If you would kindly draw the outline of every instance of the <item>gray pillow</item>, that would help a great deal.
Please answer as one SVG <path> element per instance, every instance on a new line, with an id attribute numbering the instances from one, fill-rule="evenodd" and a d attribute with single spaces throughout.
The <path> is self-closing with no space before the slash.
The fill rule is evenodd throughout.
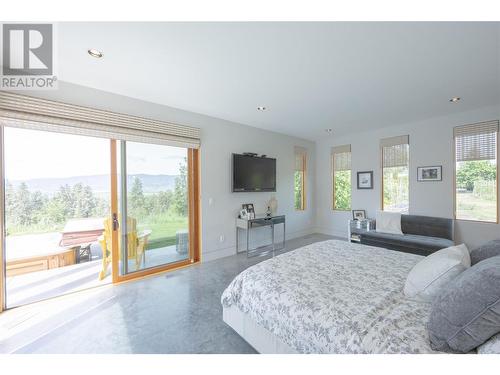
<path id="1" fill-rule="evenodd" d="M 432 349 L 440 351 L 466 353 L 480 345 L 500 331 L 500 255 L 486 259 L 464 271 L 451 281 L 443 292 L 437 296 L 433 303 L 428 324 L 428 329 Z"/>
<path id="2" fill-rule="evenodd" d="M 500 255 L 500 240 L 492 240 L 470 251 L 471 259 L 471 264 L 473 265 L 485 259 L 496 256 Z"/>

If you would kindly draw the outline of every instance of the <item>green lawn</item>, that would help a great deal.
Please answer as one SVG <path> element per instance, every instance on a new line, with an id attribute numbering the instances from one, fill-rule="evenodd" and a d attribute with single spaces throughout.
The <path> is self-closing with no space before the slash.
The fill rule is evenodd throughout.
<path id="1" fill-rule="evenodd" d="M 149 238 L 148 245 L 148 250 L 168 246 L 175 245 L 176 241 L 175 237 L 176 231 L 188 228 L 188 218 L 170 215 L 160 215 L 159 217 L 153 218 L 148 217 L 142 220 L 138 219 L 138 231 L 147 230 L 151 230 L 152 232 Z"/>
<path id="2" fill-rule="evenodd" d="M 496 221 L 496 204 L 494 200 L 486 200 L 475 196 L 469 192 L 463 192 L 457 194 L 457 218 L 460 219 L 469 220 L 492 221 L 492 222 Z"/>

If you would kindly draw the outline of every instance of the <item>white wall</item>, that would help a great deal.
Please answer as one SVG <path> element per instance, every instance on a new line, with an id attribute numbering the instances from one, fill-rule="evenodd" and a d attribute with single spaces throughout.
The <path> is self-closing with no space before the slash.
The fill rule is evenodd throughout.
<path id="1" fill-rule="evenodd" d="M 277 158 L 277 189 L 278 211 L 287 215 L 287 239 L 315 232 L 346 236 L 347 219 L 351 217 L 351 212 L 337 212 L 331 210 L 331 198 L 330 147 L 345 144 L 352 144 L 353 193 L 352 198 L 352 208 L 367 210 L 368 216 L 373 217 L 380 206 L 380 178 L 379 139 L 387 137 L 409 134 L 410 138 L 410 213 L 453 218 L 453 144 L 452 131 L 454 126 L 500 118 L 500 106 L 488 107 L 438 118 L 338 137 L 333 136 L 325 138 L 315 143 L 300 139 L 161 105 L 138 100 L 81 86 L 60 82 L 59 90 L 43 92 L 29 92 L 25 94 L 81 105 L 199 127 L 202 131 L 201 163 L 202 225 L 202 253 L 204 261 L 235 253 L 235 235 L 234 220 L 242 203 L 254 203 L 258 212 L 264 212 L 271 193 L 231 193 L 231 153 L 250 151 Z M 293 209 L 293 154 L 295 145 L 308 148 L 307 201 L 307 211 L 301 212 Z M 456 240 L 474 246 L 494 238 L 500 238 L 500 225 L 457 221 L 456 226 Z M 417 166 L 443 165 L 443 182 L 416 182 Z M 356 171 L 374 170 L 374 190 L 356 190 Z M 225 240 L 220 243 L 219 236 L 224 234 Z M 263 237 L 257 237 L 257 243 L 263 242 Z M 211 197 L 214 204 L 208 205 Z"/>
<path id="2" fill-rule="evenodd" d="M 256 212 L 266 212 L 266 202 L 271 198 L 271 193 L 231 193 L 231 153 L 252 152 L 268 155 L 277 159 L 277 191 L 275 195 L 278 202 L 278 212 L 287 216 L 287 239 L 314 232 L 315 211 L 312 197 L 315 186 L 315 143 L 296 138 L 169 107 L 63 82 L 59 82 L 59 90 L 38 92 L 29 91 L 23 94 L 111 111 L 188 125 L 201 128 L 201 183 L 202 235 L 202 259 L 206 261 L 235 253 L 235 219 L 242 203 L 255 203 Z M 308 206 L 305 211 L 295 211 L 293 204 L 294 145 L 308 148 L 307 195 Z M 259 244 L 265 239 L 257 234 L 256 239 Z M 218 241 L 222 234 L 226 239 L 222 242 Z M 210 197 L 214 203 L 209 205 Z M 276 234 L 281 233 L 277 227 Z"/>
<path id="3" fill-rule="evenodd" d="M 368 217 L 374 217 L 381 204 L 381 178 L 379 142 L 381 138 L 402 135 L 410 135 L 410 214 L 453 218 L 453 126 L 500 118 L 500 106 L 488 107 L 444 117 L 434 118 L 423 121 L 338 137 L 333 136 L 318 142 L 316 147 L 317 167 L 316 197 L 317 203 L 317 231 L 346 237 L 347 221 L 351 216 L 351 212 L 332 211 L 330 160 L 331 147 L 351 143 L 352 157 L 352 209 L 366 209 Z M 500 225 L 493 224 L 457 221 L 455 228 L 456 240 L 474 246 L 494 238 L 500 238 Z M 443 182 L 417 182 L 417 166 L 443 165 Z M 374 171 L 374 190 L 356 190 L 356 171 Z"/>

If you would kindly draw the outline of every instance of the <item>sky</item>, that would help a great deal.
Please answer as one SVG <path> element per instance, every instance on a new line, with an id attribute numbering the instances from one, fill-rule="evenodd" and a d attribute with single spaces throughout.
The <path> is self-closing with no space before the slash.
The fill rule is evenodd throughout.
<path id="1" fill-rule="evenodd" d="M 110 173 L 110 153 L 109 149 L 110 141 L 106 139 L 5 127 L 5 174 L 7 180 L 25 180 L 41 178 L 57 178 L 92 175 L 102 175 Z M 160 145 L 127 142 L 127 174 L 156 174 L 179 175 L 179 165 L 187 155 L 187 149 Z"/>

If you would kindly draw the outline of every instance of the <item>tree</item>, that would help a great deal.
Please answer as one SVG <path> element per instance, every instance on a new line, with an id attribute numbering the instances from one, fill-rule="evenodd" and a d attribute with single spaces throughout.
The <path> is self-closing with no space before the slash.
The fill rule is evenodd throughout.
<path id="1" fill-rule="evenodd" d="M 69 218 L 84 218 L 94 216 L 104 216 L 109 210 L 109 205 L 105 200 L 95 197 L 91 187 L 80 183 L 73 186 L 65 185 L 60 186 L 59 190 L 55 195 L 51 197 L 39 191 L 30 191 L 26 183 L 22 182 L 16 190 L 11 183 L 6 183 L 6 216 L 8 233 L 19 232 L 46 230 L 58 230 Z"/>
<path id="2" fill-rule="evenodd" d="M 97 201 L 94 195 L 90 186 L 85 185 L 78 183 L 72 187 L 72 195 L 73 205 L 74 209 L 71 216 L 76 217 L 82 218 L 86 218 L 91 217 L 94 211 L 97 206 Z"/>
<path id="3" fill-rule="evenodd" d="M 295 209 L 301 209 L 302 207 L 302 186 L 303 182 L 302 179 L 303 173 L 299 171 L 296 171 L 294 175 L 294 190 L 295 206 L 294 204 Z"/>
<path id="4" fill-rule="evenodd" d="M 186 164 L 188 159 L 184 158 L 184 162 L 180 164 L 180 168 L 179 169 L 180 175 L 176 177 L 175 184 L 174 194 L 173 199 L 173 206 L 177 213 L 181 216 L 187 216 L 188 212 L 187 187 L 187 168 Z"/>
<path id="5" fill-rule="evenodd" d="M 14 199 L 14 204 L 13 208 L 16 213 L 16 218 L 15 223 L 22 226 L 29 225 L 33 223 L 31 212 L 31 195 L 27 185 L 24 181 L 19 186 Z"/>
<path id="6" fill-rule="evenodd" d="M 457 171 L 456 180 L 457 178 L 457 187 L 464 189 L 468 191 L 473 191 L 474 187 L 474 182 L 479 180 L 486 181 L 496 180 L 496 165 L 487 160 L 483 160 L 481 161 L 472 161 L 460 162 Z"/>
<path id="7" fill-rule="evenodd" d="M 335 196 L 334 198 L 335 202 L 335 209 L 342 210 L 350 210 L 351 206 L 351 174 L 350 170 L 344 170 L 335 172 L 335 184 L 334 188 Z"/>
<path id="8" fill-rule="evenodd" d="M 149 203 L 146 205 L 151 207 L 150 212 L 154 212 L 155 214 L 159 214 L 167 212 L 171 206 L 173 198 L 173 192 L 169 190 L 165 191 L 160 191 L 156 194 L 152 194 L 149 198 Z"/>
<path id="9" fill-rule="evenodd" d="M 143 216 L 146 211 L 145 202 L 145 197 L 143 191 L 143 185 L 141 180 L 136 176 L 134 176 L 132 182 L 130 190 L 128 194 L 128 207 L 130 216 L 135 216 L 133 217 L 139 218 Z"/>
<path id="10" fill-rule="evenodd" d="M 15 214 L 15 190 L 12 184 L 8 181 L 6 182 L 5 197 L 5 203 L 6 209 L 5 216 L 7 223 L 8 228 L 9 224 L 13 223 L 16 221 Z"/>

